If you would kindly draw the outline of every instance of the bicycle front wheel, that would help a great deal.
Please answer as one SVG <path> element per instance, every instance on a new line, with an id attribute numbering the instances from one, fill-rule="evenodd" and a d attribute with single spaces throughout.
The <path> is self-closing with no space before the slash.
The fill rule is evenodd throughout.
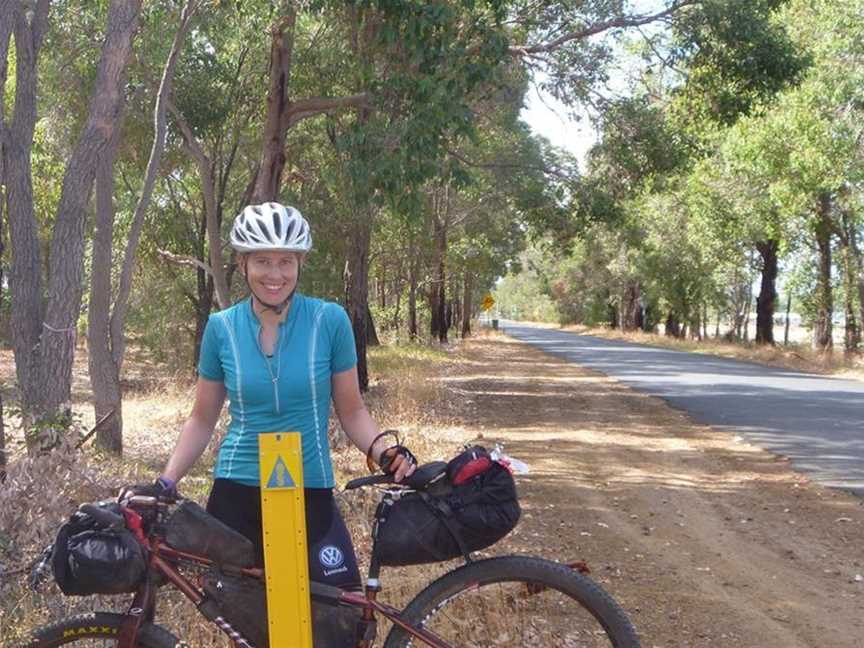
<path id="1" fill-rule="evenodd" d="M 413 626 L 426 628 L 454 648 L 550 647 L 563 648 L 639 648 L 639 641 L 634 627 L 620 606 L 594 582 L 567 566 L 538 558 L 509 556 L 471 563 L 444 575 L 419 593 L 403 611 L 402 618 Z M 419 647 L 428 645 L 395 624 L 386 638 L 385 648 Z"/>
<path id="2" fill-rule="evenodd" d="M 89 613 L 68 618 L 48 626 L 35 630 L 25 648 L 52 648 L 58 646 L 73 645 L 77 648 L 106 648 L 116 646 L 119 633 L 124 616 L 120 614 L 104 613 Z M 178 648 L 187 644 L 178 641 L 172 634 L 160 626 L 144 623 L 138 634 L 137 648 Z"/>

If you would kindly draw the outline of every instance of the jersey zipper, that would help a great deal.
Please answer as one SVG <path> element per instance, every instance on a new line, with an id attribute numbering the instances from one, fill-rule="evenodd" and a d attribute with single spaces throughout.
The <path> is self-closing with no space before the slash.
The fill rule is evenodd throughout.
<path id="1" fill-rule="evenodd" d="M 258 326 L 258 334 L 256 338 L 259 350 L 264 358 L 267 369 L 270 376 L 273 388 L 276 413 L 281 415 L 281 408 L 278 389 L 278 382 L 281 371 L 281 356 L 280 351 L 283 337 L 280 324 L 277 330 L 277 340 L 274 346 L 274 356 L 276 359 L 276 373 L 274 374 L 272 367 L 272 358 L 267 356 L 260 344 L 260 337 L 261 325 Z"/>

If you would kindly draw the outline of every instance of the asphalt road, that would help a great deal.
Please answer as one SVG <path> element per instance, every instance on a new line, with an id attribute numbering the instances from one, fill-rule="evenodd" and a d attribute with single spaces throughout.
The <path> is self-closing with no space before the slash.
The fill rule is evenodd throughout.
<path id="1" fill-rule="evenodd" d="M 517 322 L 502 321 L 504 332 L 547 352 L 603 373 L 638 390 L 663 398 L 673 406 L 689 413 L 694 420 L 737 433 L 748 441 L 775 453 L 789 457 L 796 469 L 825 484 L 864 495 L 864 382 L 824 377 L 711 356 L 663 349 L 523 325 Z"/>

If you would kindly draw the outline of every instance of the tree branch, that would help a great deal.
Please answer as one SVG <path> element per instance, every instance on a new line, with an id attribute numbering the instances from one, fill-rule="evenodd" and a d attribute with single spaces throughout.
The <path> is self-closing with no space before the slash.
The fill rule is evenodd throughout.
<path id="1" fill-rule="evenodd" d="M 289 129 L 306 118 L 345 108 L 366 108 L 370 107 L 368 92 L 353 95 L 334 98 L 321 97 L 309 98 L 291 102 L 289 108 L 284 114 L 286 128 Z"/>
<path id="2" fill-rule="evenodd" d="M 171 93 L 174 71 L 192 16 L 199 6 L 196 0 L 188 0 L 182 10 L 178 27 L 168 56 L 164 65 L 154 109 L 154 137 L 141 192 L 136 206 L 125 252 L 118 289 L 111 314 L 110 333 L 112 355 L 119 372 L 123 362 L 125 347 L 123 329 L 132 282 L 136 254 L 146 214 L 156 182 L 160 164 L 164 150 L 167 130 L 167 115 L 166 98 Z"/>
<path id="3" fill-rule="evenodd" d="M 166 250 L 160 248 L 156 251 L 161 257 L 176 265 L 191 267 L 202 270 L 206 273 L 212 276 L 213 274 L 211 267 L 209 265 L 197 258 L 184 255 L 178 255 Z"/>
<path id="4" fill-rule="evenodd" d="M 207 235 L 210 251 L 211 268 L 209 272 L 213 276 L 217 302 L 220 308 L 224 309 L 230 307 L 230 292 L 221 259 L 221 244 L 216 199 L 216 190 L 214 172 L 212 163 L 201 145 L 195 137 L 188 123 L 173 103 L 169 97 L 166 102 L 168 109 L 172 114 L 183 135 L 186 147 L 198 164 L 205 207 Z"/>
<path id="5" fill-rule="evenodd" d="M 451 149 L 447 149 L 447 153 L 454 158 L 466 165 L 472 167 L 493 169 L 497 168 L 504 169 L 515 169 L 534 170 L 566 180 L 573 180 L 574 178 L 563 171 L 545 166 L 537 166 L 520 164 L 492 163 L 476 162 Z"/>
<path id="6" fill-rule="evenodd" d="M 511 55 L 523 57 L 534 54 L 554 51 L 571 41 L 580 40 L 614 29 L 641 26 L 669 16 L 684 7 L 691 5 L 698 4 L 701 0 L 679 0 L 664 10 L 653 14 L 621 16 L 610 20 L 592 24 L 580 30 L 569 32 L 549 42 L 531 45 L 512 46 L 508 49 Z"/>

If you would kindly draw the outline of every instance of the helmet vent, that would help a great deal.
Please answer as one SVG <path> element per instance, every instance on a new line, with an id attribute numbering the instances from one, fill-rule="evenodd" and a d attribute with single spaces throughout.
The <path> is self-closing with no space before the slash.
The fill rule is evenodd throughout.
<path id="1" fill-rule="evenodd" d="M 282 222 L 278 211 L 274 211 L 272 216 L 273 222 L 273 229 L 277 240 L 281 239 Z"/>

